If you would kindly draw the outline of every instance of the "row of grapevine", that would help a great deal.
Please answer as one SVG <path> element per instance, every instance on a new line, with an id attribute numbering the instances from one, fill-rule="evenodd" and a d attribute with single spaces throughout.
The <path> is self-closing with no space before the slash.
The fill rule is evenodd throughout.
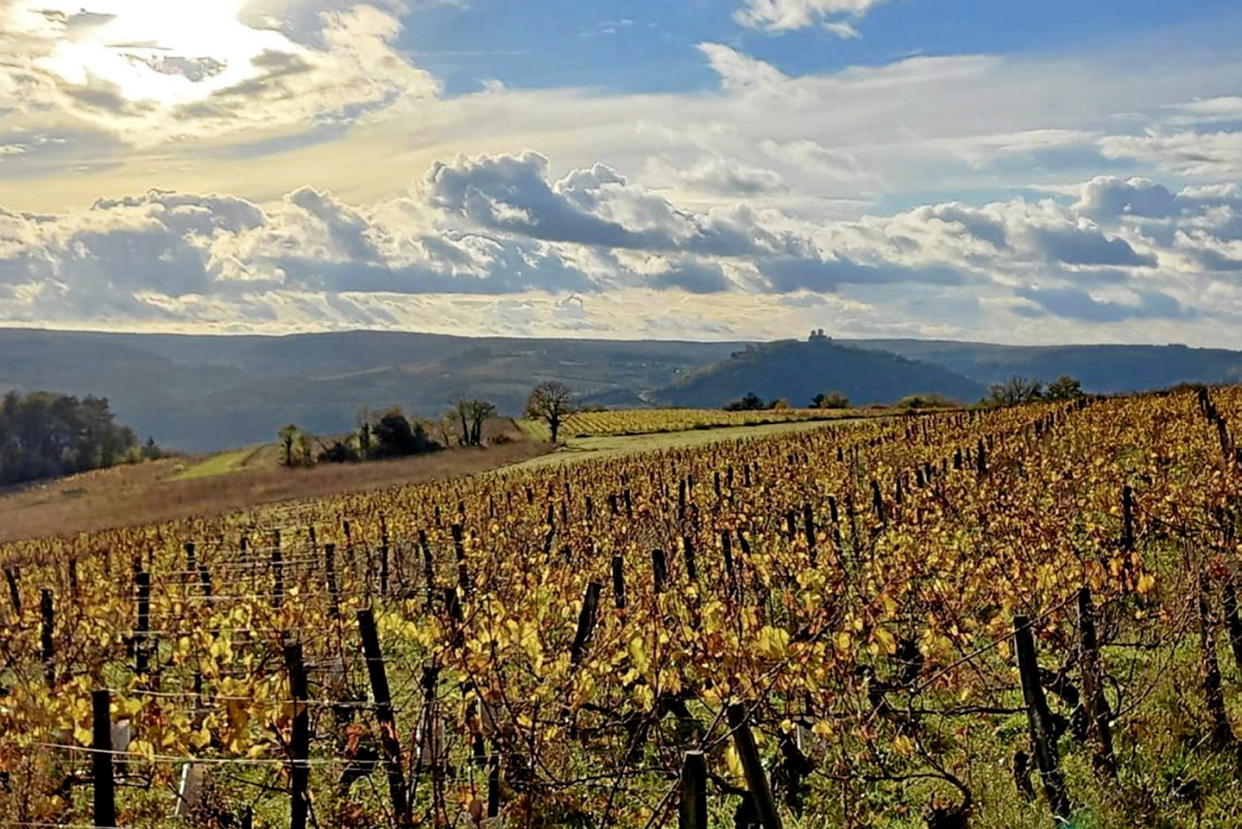
<path id="1" fill-rule="evenodd" d="M 690 430 L 783 423 L 840 420 L 874 415 L 879 411 L 787 408 L 747 411 L 728 411 L 720 409 L 676 409 L 633 409 L 575 413 L 567 417 L 562 427 L 562 435 L 578 437 L 617 436 L 686 431 Z M 528 432 L 541 439 L 549 438 L 547 427 L 539 422 L 523 421 L 522 426 Z"/>
<path id="2" fill-rule="evenodd" d="M 950 826 L 1135 825 L 1230 825 L 1242 818 L 1233 786 L 1242 754 L 1233 731 L 1242 645 L 1237 599 L 1240 389 L 1230 388 L 887 420 L 273 506 L 230 515 L 8 546 L 0 554 L 8 582 L 0 633 L 0 811 L 18 825 L 91 823 L 102 778 L 115 779 L 116 824 L 124 827 L 321 825 L 552 826 Z M 108 691 L 109 720 L 91 707 Z"/>

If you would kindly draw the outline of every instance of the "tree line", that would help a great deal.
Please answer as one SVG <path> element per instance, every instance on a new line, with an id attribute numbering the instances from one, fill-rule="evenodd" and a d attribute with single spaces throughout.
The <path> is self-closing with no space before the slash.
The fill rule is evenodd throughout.
<path id="1" fill-rule="evenodd" d="M 510 439 L 504 433 L 487 436 L 484 425 L 498 412 L 496 405 L 484 399 L 460 397 L 435 421 L 414 414 L 407 415 L 398 405 L 377 412 L 362 408 L 356 414 L 354 430 L 346 435 L 324 439 L 316 437 L 292 423 L 282 426 L 277 435 L 284 465 L 289 467 L 312 466 L 321 463 L 352 463 L 408 457 L 431 453 L 455 446 L 474 447 L 506 442 Z M 549 425 L 553 444 L 557 441 L 562 421 L 575 411 L 571 390 L 561 382 L 550 381 L 537 384 L 530 393 L 525 410 L 527 417 L 543 420 Z"/>
<path id="2" fill-rule="evenodd" d="M 456 445 L 466 447 L 482 447 L 486 441 L 484 425 L 496 412 L 495 405 L 485 400 L 473 398 L 460 398 L 435 422 L 414 414 L 407 415 L 398 405 L 379 411 L 360 409 L 355 418 L 355 429 L 348 435 L 319 440 L 290 422 L 277 433 L 285 466 L 311 466 L 317 463 L 351 463 L 407 457 L 435 452 Z M 495 436 L 491 442 L 503 442 L 504 436 Z"/>
<path id="3" fill-rule="evenodd" d="M 1047 385 L 1035 378 L 1015 376 L 1007 380 L 990 386 L 987 396 L 974 405 L 982 407 L 1002 407 L 1047 400 L 1056 401 L 1068 401 L 1084 395 L 1080 381 L 1070 376 L 1062 376 Z M 791 407 L 787 399 L 764 400 L 752 391 L 722 407 L 725 411 L 757 411 L 783 409 Z M 962 403 L 937 394 L 914 394 L 903 398 L 891 407 L 898 409 L 925 409 L 962 407 Z M 850 399 L 840 392 L 831 391 L 815 395 L 806 407 L 813 409 L 846 409 L 851 407 Z"/>
<path id="4" fill-rule="evenodd" d="M 162 452 L 151 438 L 141 447 L 132 429 L 116 423 L 106 398 L 91 396 L 81 398 L 48 392 L 35 392 L 25 395 L 10 390 L 0 403 L 0 484 L 7 485 L 67 475 L 160 457 Z"/>

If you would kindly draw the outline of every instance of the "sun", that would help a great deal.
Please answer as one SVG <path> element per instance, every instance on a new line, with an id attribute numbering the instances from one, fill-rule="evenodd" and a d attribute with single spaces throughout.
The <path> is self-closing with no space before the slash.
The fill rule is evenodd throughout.
<path id="1" fill-rule="evenodd" d="M 22 0 L 24 14 L 39 16 L 41 30 L 52 37 L 51 51 L 41 61 L 42 67 L 77 85 L 103 81 L 126 100 L 170 106 L 192 103 L 259 74 L 253 60 L 267 52 L 296 53 L 303 48 L 278 31 L 246 24 L 242 14 L 245 3 L 234 0 L 209 0 L 205 2 L 171 2 L 167 0 L 97 0 L 84 7 L 81 0 Z"/>

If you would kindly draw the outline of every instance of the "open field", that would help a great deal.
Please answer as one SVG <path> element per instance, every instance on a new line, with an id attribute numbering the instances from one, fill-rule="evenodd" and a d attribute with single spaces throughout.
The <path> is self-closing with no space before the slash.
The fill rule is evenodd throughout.
<path id="1" fill-rule="evenodd" d="M 240 471 L 261 453 L 261 447 L 224 452 L 188 466 L 171 478 L 176 481 L 192 480 L 211 477 Z"/>
<path id="2" fill-rule="evenodd" d="M 505 433 L 511 442 L 480 449 L 454 449 L 406 459 L 352 464 L 323 464 L 306 470 L 281 468 L 279 448 L 273 445 L 237 450 L 203 458 L 172 458 L 141 464 L 120 466 L 0 492 L 0 540 L 91 532 L 121 526 L 212 515 L 278 501 L 322 497 L 389 486 L 472 475 L 534 458 L 549 451 L 551 447 L 531 442 L 506 419 L 501 426 L 491 426 L 492 434 Z"/>
<path id="3" fill-rule="evenodd" d="M 751 426 L 755 439 L 710 442 L 286 503 L 77 537 L 0 546 L 9 589 L 0 599 L 1 813 L 24 823 L 90 824 L 93 780 L 117 778 L 118 825 L 133 829 L 284 825 L 309 801 L 320 827 L 428 825 L 507 826 L 671 827 L 701 767 L 708 826 L 756 823 L 755 809 L 793 829 L 843 826 L 1042 829 L 1054 822 L 1081 827 L 1233 827 L 1242 822 L 1236 725 L 1242 718 L 1242 624 L 1237 609 L 1242 387 L 823 425 Z M 129 743 L 92 742 L 91 690 L 109 689 L 114 720 L 128 720 Z M 196 818 L 172 818 L 178 783 L 188 764 L 201 777 Z M 91 757 L 124 761 L 115 767 L 89 774 Z M 363 651 L 368 609 L 378 624 Z"/>
<path id="4" fill-rule="evenodd" d="M 874 416 L 884 413 L 885 409 L 782 409 L 747 411 L 726 411 L 722 409 L 699 409 L 671 408 L 667 409 L 631 409 L 576 413 L 566 418 L 561 427 L 561 439 L 648 434 L 746 426 L 774 423 L 814 421 L 826 421 Z M 536 440 L 549 441 L 551 435 L 545 422 L 524 419 L 517 421 L 519 426 Z"/>

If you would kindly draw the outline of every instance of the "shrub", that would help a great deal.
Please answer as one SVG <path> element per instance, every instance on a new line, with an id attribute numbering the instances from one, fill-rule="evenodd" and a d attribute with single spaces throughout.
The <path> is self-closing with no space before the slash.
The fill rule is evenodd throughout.
<path id="1" fill-rule="evenodd" d="M 746 395 L 739 399 L 726 404 L 723 408 L 726 411 L 755 411 L 768 409 L 769 405 L 761 398 L 753 392 L 748 392 Z"/>
<path id="2" fill-rule="evenodd" d="M 822 409 L 845 409 L 850 407 L 850 401 L 848 397 L 840 392 L 832 391 L 834 392 L 821 393 L 817 394 L 811 401 L 811 408 Z"/>
<path id="3" fill-rule="evenodd" d="M 909 410 L 916 410 L 940 408 L 950 408 L 960 406 L 959 402 L 938 394 L 933 394 L 910 395 L 903 398 L 896 404 L 894 408 Z"/>

